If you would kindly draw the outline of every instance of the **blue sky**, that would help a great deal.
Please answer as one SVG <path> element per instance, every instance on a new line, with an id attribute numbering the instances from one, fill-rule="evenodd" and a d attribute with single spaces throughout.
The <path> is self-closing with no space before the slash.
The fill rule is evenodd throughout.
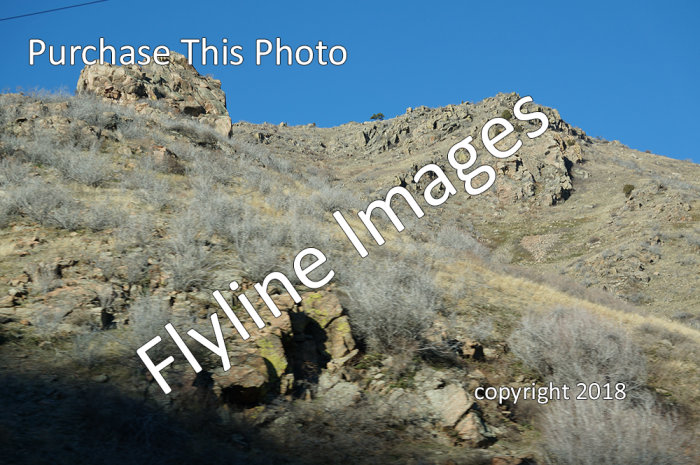
<path id="1" fill-rule="evenodd" d="M 468 1 L 416 2 L 410 1 L 298 2 L 218 2 L 110 0 L 104 3 L 0 22 L 0 39 L 4 45 L 0 67 L 0 89 L 75 87 L 82 65 L 51 66 L 47 52 L 29 67 L 29 39 L 43 39 L 47 45 L 98 45 L 100 36 L 113 46 L 164 45 L 183 54 L 188 49 L 179 39 L 207 37 L 208 42 L 221 48 L 224 37 L 230 46 L 241 45 L 244 62 L 238 66 L 201 66 L 201 56 L 195 44 L 195 68 L 221 80 L 233 121 L 303 124 L 314 122 L 321 126 L 333 126 L 352 121 L 365 121 L 379 111 L 390 117 L 404 113 L 406 108 L 424 105 L 433 107 L 466 101 L 477 101 L 501 92 L 532 96 L 537 103 L 557 108 L 566 121 L 585 130 L 590 135 L 619 140 L 632 148 L 700 163 L 700 152 L 696 147 L 695 115 L 700 103 L 700 26 L 700 1 L 598 1 L 580 2 Z M 277 39 L 295 49 L 301 45 L 343 45 L 348 52 L 344 65 L 275 66 L 274 52 L 255 65 L 255 39 Z M 77 4 L 86 0 L 36 0 L 30 3 L 2 2 L 0 18 Z"/>

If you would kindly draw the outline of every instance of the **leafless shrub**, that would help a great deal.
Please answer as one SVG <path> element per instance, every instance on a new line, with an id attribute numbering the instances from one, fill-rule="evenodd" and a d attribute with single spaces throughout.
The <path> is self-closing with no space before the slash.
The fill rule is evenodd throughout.
<path id="1" fill-rule="evenodd" d="M 55 226 L 56 223 L 52 213 L 62 206 L 72 202 L 71 198 L 66 190 L 58 186 L 53 185 L 36 180 L 32 180 L 17 188 L 10 191 L 10 204 L 18 211 L 45 226 Z"/>
<path id="2" fill-rule="evenodd" d="M 62 87 L 51 90 L 35 87 L 26 91 L 25 94 L 34 99 L 40 100 L 45 103 L 57 103 L 66 102 L 73 98 L 70 92 L 66 87 Z"/>
<path id="3" fill-rule="evenodd" d="M 91 438 L 82 446 L 88 449 L 93 462 L 106 464 L 146 462 L 156 464 L 171 462 L 177 457 L 189 462 L 198 461 L 198 453 L 192 452 L 191 437 L 173 417 L 167 415 L 160 409 L 151 408 L 143 399 L 129 397 L 109 386 L 102 386 L 98 389 L 85 389 L 80 401 L 67 414 L 65 418 Z"/>
<path id="4" fill-rule="evenodd" d="M 662 325 L 650 322 L 643 322 L 638 328 L 647 340 L 648 339 L 660 341 L 664 339 L 671 342 L 673 346 L 681 345 L 688 342 L 689 340 L 687 336 L 675 331 L 670 330 Z M 680 318 L 681 321 L 685 320 L 689 320 L 685 318 Z M 690 320 L 692 323 L 692 317 Z M 671 317 L 677 319 L 679 318 Z"/>
<path id="5" fill-rule="evenodd" d="M 75 200 L 69 200 L 62 204 L 51 213 L 51 218 L 54 225 L 62 229 L 65 229 L 70 231 L 74 231 L 81 228 L 82 224 L 82 220 L 81 215 L 83 210 L 81 204 Z"/>
<path id="6" fill-rule="evenodd" d="M 270 272 L 275 271 L 279 263 L 279 256 L 278 249 L 274 247 L 262 236 L 257 238 L 251 238 L 244 243 L 241 247 L 237 247 L 238 256 L 245 276 L 254 281 L 259 282 L 263 280 Z"/>
<path id="7" fill-rule="evenodd" d="M 115 112 L 120 110 L 119 105 L 113 105 L 97 97 L 85 94 L 70 99 L 68 103 L 68 108 L 64 114 L 70 118 L 81 120 L 91 126 L 95 126 L 99 124 L 100 115 L 104 112 Z"/>
<path id="8" fill-rule="evenodd" d="M 363 260 L 357 268 L 346 272 L 352 278 L 348 281 L 347 292 L 349 296 L 348 309 L 353 332 L 373 350 L 380 351 L 391 351 L 404 341 L 421 341 L 425 332 L 432 324 L 441 305 L 442 295 L 439 287 L 435 284 L 432 271 L 421 263 L 413 263 L 403 257 L 387 255 L 371 257 Z"/>
<path id="9" fill-rule="evenodd" d="M 117 297 L 117 295 L 113 288 L 111 284 L 105 284 L 98 287 L 95 291 L 96 297 L 101 307 L 106 310 L 110 310 L 114 308 L 114 304 Z"/>
<path id="10" fill-rule="evenodd" d="M 3 96 L 0 107 L 0 126 L 4 126 L 13 122 L 19 117 L 19 111 L 17 106 L 13 105 L 11 101 L 5 96 Z"/>
<path id="11" fill-rule="evenodd" d="M 167 116 L 159 118 L 160 124 L 164 131 L 170 131 L 175 132 L 187 137 L 195 143 L 202 146 L 215 146 L 222 137 L 214 128 L 197 119 L 183 116 Z"/>
<path id="12" fill-rule="evenodd" d="M 446 249 L 451 251 L 468 252 L 480 258 L 486 258 L 489 253 L 488 249 L 470 234 L 454 226 L 444 226 L 439 232 L 436 239 L 437 244 Z"/>
<path id="13" fill-rule="evenodd" d="M 33 320 L 32 319 L 32 324 L 35 330 L 35 334 L 44 340 L 49 341 L 55 338 L 58 332 L 58 329 L 67 311 L 57 308 L 42 307 L 39 311 L 37 311 Z"/>
<path id="14" fill-rule="evenodd" d="M 164 300 L 155 296 L 142 297 L 132 302 L 129 308 L 128 324 L 125 332 L 118 340 L 130 349 L 134 351 L 157 336 L 164 337 L 166 333 L 164 326 L 170 321 L 172 314 L 170 307 Z M 159 344 L 149 351 L 152 357 L 165 351 L 165 344 Z"/>
<path id="15" fill-rule="evenodd" d="M 607 159 L 613 163 L 628 170 L 639 172 L 644 172 L 635 161 L 628 159 L 623 159 L 613 156 L 612 156 Z"/>
<path id="16" fill-rule="evenodd" d="M 124 139 L 131 140 L 137 140 L 142 139 L 148 135 L 150 131 L 144 119 L 140 117 L 134 117 L 119 123 L 118 126 L 118 131 Z"/>
<path id="17" fill-rule="evenodd" d="M 108 202 L 100 202 L 90 206 L 85 217 L 84 224 L 94 232 L 112 229 L 122 224 L 125 215 L 119 210 L 113 207 Z"/>
<path id="18" fill-rule="evenodd" d="M 138 190 L 141 197 L 148 203 L 158 209 L 160 209 L 169 204 L 171 200 L 170 193 L 170 185 L 167 179 L 162 178 L 158 175 L 154 160 L 149 157 L 145 157 L 141 162 L 139 166 L 128 173 L 125 177 L 124 185 L 128 188 Z"/>
<path id="19" fill-rule="evenodd" d="M 700 248 L 700 235 L 698 235 L 693 233 L 685 234 L 685 238 L 689 245 L 690 245 L 695 248 Z"/>
<path id="20" fill-rule="evenodd" d="M 98 187 L 111 178 L 112 174 L 110 163 L 107 157 L 99 153 L 99 147 L 94 146 L 88 151 L 70 151 L 66 150 L 58 152 L 56 159 L 53 164 L 57 167 L 64 179 L 77 182 L 85 185 Z"/>
<path id="21" fill-rule="evenodd" d="M 73 337 L 70 348 L 67 354 L 70 359 L 75 363 L 86 369 L 92 369 L 102 358 L 102 350 L 104 343 L 103 333 L 90 328 L 84 330 Z"/>
<path id="22" fill-rule="evenodd" d="M 608 465 L 619 464 L 656 465 L 660 464 L 675 465 L 696 463 L 697 457 L 691 457 L 692 446 L 690 436 L 682 430 L 675 416 L 661 411 L 653 406 L 653 402 L 647 402 L 634 406 L 620 400 L 571 400 L 550 402 L 544 409 L 541 420 L 543 433 L 545 454 L 547 463 L 559 465 Z"/>
<path id="23" fill-rule="evenodd" d="M 639 312 L 640 309 L 625 301 L 613 294 L 601 289 L 589 288 L 599 282 L 595 277 L 584 271 L 584 277 L 580 282 L 576 282 L 560 273 L 539 273 L 532 269 L 523 267 L 506 264 L 498 264 L 491 261 L 491 265 L 513 276 L 524 278 L 534 282 L 547 285 L 561 292 L 615 309 L 627 312 Z M 578 270 L 584 269 L 585 263 L 578 265 L 578 261 L 574 268 Z M 610 256 L 615 255 L 612 252 Z M 621 255 L 621 259 L 625 258 Z"/>
<path id="24" fill-rule="evenodd" d="M 321 250 L 326 250 L 330 248 L 330 234 L 319 224 L 310 219 L 297 218 L 288 225 L 288 240 L 290 245 L 295 253 L 310 247 L 317 248 Z"/>
<path id="25" fill-rule="evenodd" d="M 308 403 L 304 402 L 282 403 L 276 408 L 268 408 L 261 416 L 269 415 L 269 421 L 276 416 L 270 427 L 263 433 L 272 447 L 278 448 L 301 463 L 308 464 L 383 463 L 403 462 L 410 461 L 408 454 L 402 458 L 401 444 L 431 441 L 425 427 L 417 426 L 427 423 L 422 409 L 396 409 L 384 404 L 383 399 L 371 397 L 360 401 L 348 408 L 328 408 L 321 402 Z M 482 457 L 482 451 L 466 451 L 460 457 L 467 463 L 478 465 L 490 463 L 490 458 Z"/>
<path id="26" fill-rule="evenodd" d="M 523 317 L 519 327 L 510 337 L 509 344 L 514 354 L 523 360 L 525 364 L 535 369 L 547 378 L 559 383 L 593 382 L 626 383 L 628 395 L 641 386 L 646 376 L 645 359 L 626 332 L 588 311 L 583 309 L 570 309 L 560 308 L 547 314 L 530 314 Z"/>
<path id="27" fill-rule="evenodd" d="M 129 215 L 120 227 L 115 230 L 115 247 L 118 253 L 125 253 L 129 248 L 134 247 L 145 249 L 151 246 L 154 241 L 154 232 L 155 226 L 152 221 L 152 218 L 146 215 Z"/>
<path id="28" fill-rule="evenodd" d="M 149 265 L 147 256 L 140 253 L 133 253 L 124 258 L 125 263 L 124 278 L 127 284 L 132 285 L 141 285 L 146 284 L 149 278 Z"/>
<path id="29" fill-rule="evenodd" d="M 345 188 L 332 186 L 325 184 L 316 189 L 309 199 L 309 203 L 316 206 L 322 210 L 331 213 L 339 210 L 346 211 L 357 208 L 359 204 L 355 196 L 352 192 Z"/>
<path id="30" fill-rule="evenodd" d="M 300 197 L 294 192 L 287 193 L 281 190 L 276 190 L 268 194 L 265 199 L 268 204 L 284 211 L 296 211 L 301 213 L 305 211 L 304 206 L 309 203 L 308 199 Z"/>
<path id="31" fill-rule="evenodd" d="M 195 201 L 198 208 L 201 224 L 205 227 L 205 231 L 209 234 L 217 233 L 230 238 L 228 229 L 233 222 L 243 221 L 244 215 L 243 208 L 236 199 L 222 191 L 221 189 L 215 188 L 212 181 L 201 177 L 190 178 L 192 187 L 195 191 Z"/>
<path id="32" fill-rule="evenodd" d="M 209 251 L 205 250 L 205 246 L 198 237 L 199 231 L 196 217 L 191 213 L 187 213 L 174 221 L 171 230 L 171 237 L 169 243 L 169 253 L 166 257 L 166 262 L 169 268 L 172 284 L 175 289 L 187 291 L 206 283 L 212 270 L 218 265 Z"/>
<path id="33" fill-rule="evenodd" d="M 494 326 L 493 321 L 489 318 L 480 319 L 480 320 L 474 324 L 468 327 L 466 333 L 470 338 L 483 343 L 488 342 L 493 335 L 494 331 Z"/>
<path id="34" fill-rule="evenodd" d="M 281 221 L 263 221 L 252 207 L 242 206 L 238 208 L 229 210 L 230 216 L 216 220 L 212 218 L 211 222 L 222 228 L 216 231 L 235 247 L 241 267 L 248 278 L 255 281 L 260 281 L 268 274 L 278 268 L 280 256 L 284 255 L 284 247 L 289 245 L 288 223 Z M 226 212 L 225 207 L 216 211 L 220 214 Z"/>
<path id="35" fill-rule="evenodd" d="M 36 164 L 53 166 L 56 161 L 57 154 L 61 149 L 62 145 L 60 141 L 56 139 L 54 134 L 44 129 L 35 126 L 29 137 L 22 139 L 18 138 L 13 142 L 17 149 L 24 148 L 20 150 L 24 161 L 30 162 Z"/>
<path id="36" fill-rule="evenodd" d="M 700 316 L 689 312 L 680 312 L 673 315 L 672 318 L 679 321 L 684 324 L 696 329 L 700 329 Z"/>
<path id="37" fill-rule="evenodd" d="M 90 260 L 90 264 L 101 271 L 104 278 L 107 281 L 111 280 L 113 277 L 117 276 L 117 261 L 110 257 L 98 256 Z"/>
<path id="38" fill-rule="evenodd" d="M 175 149 L 179 156 L 185 160 L 190 161 L 188 169 L 188 173 L 191 178 L 196 177 L 202 177 L 210 180 L 214 183 L 224 185 L 233 185 L 242 173 L 242 169 L 238 159 L 219 153 L 214 153 L 197 147 L 187 146 L 180 146 Z"/>
<path id="39" fill-rule="evenodd" d="M 4 158 L 0 160 L 0 185 L 8 185 L 12 186 L 24 183 L 30 172 L 30 168 L 28 166 L 13 158 Z"/>
<path id="40" fill-rule="evenodd" d="M 13 207 L 6 202 L 2 199 L 0 199 L 0 229 L 6 228 L 10 226 L 13 213 Z"/>
<path id="41" fill-rule="evenodd" d="M 259 162 L 263 164 L 263 165 L 281 173 L 290 173 L 293 169 L 293 164 L 289 161 L 276 156 L 272 154 L 264 147 L 260 145 L 247 143 L 239 140 L 230 141 L 231 146 L 236 149 L 246 157 Z"/>

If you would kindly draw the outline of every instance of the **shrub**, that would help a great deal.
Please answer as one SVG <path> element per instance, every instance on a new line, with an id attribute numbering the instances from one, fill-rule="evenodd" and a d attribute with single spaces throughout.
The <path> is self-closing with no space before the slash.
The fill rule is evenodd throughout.
<path id="1" fill-rule="evenodd" d="M 144 285 L 148 284 L 149 278 L 149 265 L 147 256 L 136 252 L 130 254 L 124 259 L 125 265 L 123 276 L 125 282 L 131 286 L 136 285 Z"/>
<path id="2" fill-rule="evenodd" d="M 36 87 L 28 90 L 25 92 L 29 97 L 40 100 L 45 103 L 60 103 L 69 101 L 72 97 L 70 92 L 66 86 L 51 90 Z"/>
<path id="3" fill-rule="evenodd" d="M 190 173 L 190 177 L 200 177 L 206 179 L 210 179 L 212 183 L 228 186 L 233 185 L 238 179 L 242 172 L 239 161 L 222 156 L 218 156 L 205 152 L 193 160 L 189 168 Z"/>
<path id="4" fill-rule="evenodd" d="M 138 190 L 142 198 L 157 209 L 161 209 L 170 203 L 171 199 L 170 194 L 170 185 L 167 179 L 159 178 L 156 168 L 155 162 L 151 157 L 146 157 L 141 162 L 139 166 L 135 168 L 126 175 L 124 185 L 128 188 Z"/>
<path id="5" fill-rule="evenodd" d="M 242 270 L 245 276 L 254 281 L 260 282 L 268 274 L 278 268 L 280 256 L 284 254 L 283 247 L 289 244 L 289 225 L 282 221 L 263 221 L 256 211 L 250 207 L 246 206 L 236 210 L 227 220 L 219 232 L 235 247 Z"/>
<path id="6" fill-rule="evenodd" d="M 630 197 L 633 190 L 634 190 L 635 186 L 630 184 L 627 184 L 623 186 L 623 191 L 624 195 L 628 198 Z"/>
<path id="7" fill-rule="evenodd" d="M 347 292 L 349 297 L 348 307 L 350 320 L 353 332 L 368 345 L 371 350 L 382 351 L 392 351 L 407 343 L 421 343 L 425 332 L 432 325 L 442 300 L 442 293 L 435 283 L 432 271 L 422 263 L 414 263 L 401 257 L 389 255 L 384 257 L 378 256 L 363 260 L 357 268 L 346 271 L 348 278 Z"/>
<path id="8" fill-rule="evenodd" d="M 250 158 L 257 161 L 263 165 L 281 173 L 291 173 L 295 166 L 289 161 L 271 154 L 266 148 L 260 145 L 251 144 L 241 141 L 236 141 L 231 143 L 231 147 L 238 150 L 243 155 L 243 159 Z"/>
<path id="9" fill-rule="evenodd" d="M 123 223 L 124 217 L 123 212 L 111 206 L 106 202 L 100 202 L 90 206 L 85 217 L 85 225 L 93 231 L 96 232 L 115 228 Z"/>
<path id="10" fill-rule="evenodd" d="M 371 116 L 370 120 L 375 121 L 373 120 L 377 120 L 382 121 L 385 117 L 386 116 L 382 113 L 376 113 Z"/>
<path id="11" fill-rule="evenodd" d="M 478 342 L 484 343 L 489 342 L 494 332 L 495 328 L 493 322 L 490 318 L 486 318 L 480 320 L 474 324 L 467 328 L 466 332 L 468 336 Z"/>
<path id="12" fill-rule="evenodd" d="M 139 348 L 157 336 L 163 337 L 166 333 L 164 326 L 169 322 L 172 315 L 171 309 L 162 299 L 154 296 L 143 297 L 133 301 L 129 309 L 128 323 L 125 334 L 118 340 L 134 352 Z M 158 344 L 148 353 L 153 359 L 167 352 L 166 344 Z"/>
<path id="13" fill-rule="evenodd" d="M 100 354 L 102 346 L 101 340 L 103 334 L 90 328 L 79 333 L 73 337 L 71 346 L 68 355 L 71 360 L 82 367 L 88 369 L 93 368 L 101 359 Z"/>
<path id="14" fill-rule="evenodd" d="M 0 199 L 0 229 L 6 228 L 10 226 L 13 213 L 12 207 L 9 205 L 2 199 Z"/>
<path id="15" fill-rule="evenodd" d="M 477 240 L 469 233 L 454 226 L 444 226 L 438 233 L 436 241 L 439 246 L 454 251 L 467 252 L 483 259 L 487 257 L 489 253 L 488 249 Z"/>
<path id="16" fill-rule="evenodd" d="M 118 133 L 124 138 L 128 140 L 135 140 L 142 139 L 149 134 L 149 130 L 144 119 L 138 117 L 133 119 L 129 118 L 118 124 Z"/>
<path id="17" fill-rule="evenodd" d="M 52 222 L 59 228 L 74 231 L 82 227 L 82 220 L 81 216 L 82 212 L 82 208 L 79 202 L 74 200 L 69 200 L 54 210 L 51 215 Z"/>
<path id="18" fill-rule="evenodd" d="M 193 214 L 188 213 L 175 220 L 171 229 L 171 237 L 169 243 L 169 254 L 166 259 L 171 277 L 171 284 L 175 290 L 188 291 L 207 282 L 211 271 L 217 265 L 209 252 L 204 250 L 204 244 L 197 237 L 198 233 L 197 222 Z"/>
<path id="19" fill-rule="evenodd" d="M 691 445 L 688 435 L 681 431 L 674 416 L 662 413 L 649 402 L 634 406 L 626 402 L 615 400 L 575 400 L 550 402 L 545 408 L 542 416 L 543 444 L 547 463 L 559 465 L 608 465 L 621 464 L 652 465 L 663 464 L 668 465 L 698 463 L 687 455 Z"/>
<path id="20" fill-rule="evenodd" d="M 37 180 L 33 180 L 26 183 L 20 187 L 11 191 L 8 202 L 11 207 L 12 211 L 17 211 L 23 214 L 45 226 L 56 226 L 63 227 L 67 225 L 66 220 L 66 209 L 73 209 L 75 215 L 77 215 L 75 202 L 63 188 L 56 186 Z"/>
<path id="21" fill-rule="evenodd" d="M 260 282 L 270 273 L 274 271 L 278 268 L 280 254 L 278 249 L 274 247 L 264 237 L 258 238 L 251 238 L 243 245 L 237 247 L 238 257 L 245 276 L 251 280 L 256 282 Z"/>
<path id="22" fill-rule="evenodd" d="M 121 253 L 130 247 L 139 247 L 143 249 L 149 248 L 153 243 L 153 231 L 155 227 L 151 216 L 141 215 L 134 216 L 128 215 L 123 223 L 115 230 L 116 242 L 115 246 L 118 252 Z"/>
<path id="23" fill-rule="evenodd" d="M 628 394 L 641 386 L 646 376 L 645 359 L 633 343 L 631 337 L 620 328 L 611 324 L 587 310 L 559 308 L 548 314 L 529 314 L 522 318 L 519 328 L 510 336 L 509 344 L 514 354 L 545 377 L 557 383 L 597 382 L 602 383 L 625 383 Z"/>
<path id="24" fill-rule="evenodd" d="M 201 146 L 215 146 L 222 136 L 216 132 L 214 128 L 195 118 L 183 117 L 176 117 L 164 116 L 159 120 L 163 130 L 175 132 L 190 139 L 193 142 Z"/>
<path id="25" fill-rule="evenodd" d="M 318 206 L 322 211 L 331 212 L 331 213 L 339 210 L 346 211 L 357 207 L 359 203 L 352 192 L 345 188 L 332 186 L 326 184 L 319 187 L 311 196 L 308 202 L 313 206 Z"/>
<path id="26" fill-rule="evenodd" d="M 97 126 L 103 112 L 119 110 L 118 105 L 113 105 L 99 98 L 85 94 L 70 99 L 68 103 L 68 107 L 64 114 L 69 118 L 83 121 L 91 126 Z"/>
<path id="27" fill-rule="evenodd" d="M 5 158 L 0 161 L 0 185 L 21 185 L 29 175 L 30 170 L 28 166 L 12 158 Z"/>
<path id="28" fill-rule="evenodd" d="M 501 118 L 508 120 L 510 120 L 512 117 L 512 113 L 508 110 L 504 110 L 501 115 Z"/>
<path id="29" fill-rule="evenodd" d="M 111 178 L 112 172 L 109 161 L 106 156 L 99 153 L 99 147 L 93 145 L 89 151 L 61 151 L 56 154 L 53 163 L 59 171 L 64 179 L 77 182 L 89 186 L 98 187 Z"/>

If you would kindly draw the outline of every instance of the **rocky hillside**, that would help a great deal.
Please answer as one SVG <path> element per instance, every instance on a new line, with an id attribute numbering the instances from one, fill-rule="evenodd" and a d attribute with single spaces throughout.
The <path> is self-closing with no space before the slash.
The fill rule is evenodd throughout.
<path id="1" fill-rule="evenodd" d="M 700 276 L 700 167 L 592 137 L 565 122 L 556 110 L 528 103 L 524 113 L 543 112 L 550 123 L 541 137 L 529 138 L 541 123 L 515 118 L 516 93 L 439 108 L 418 107 L 392 119 L 327 128 L 231 122 L 219 80 L 201 76 L 176 53 L 168 66 L 91 66 L 80 72 L 77 97 L 54 94 L 0 94 L 0 277 L 0 382 L 7 401 L 0 405 L 0 463 L 30 463 L 49 453 L 60 463 L 164 463 L 205 458 L 245 463 L 696 463 L 697 425 L 700 412 L 700 295 L 694 291 Z M 550 384 L 625 383 L 624 400 L 539 402 L 479 398 L 486 388 L 520 389 Z M 481 195 L 470 196 L 447 157 L 450 148 L 470 135 L 478 156 L 475 166 L 490 165 L 496 174 L 494 185 Z M 377 246 L 356 215 L 396 186 L 407 188 L 426 215 L 419 219 L 402 199 L 390 203 L 406 229 L 399 233 L 385 214 L 372 216 L 387 244 Z M 309 275 L 318 281 L 333 269 L 330 285 L 306 288 L 294 272 L 294 257 L 309 246 L 321 250 L 329 260 Z M 509 158 L 492 157 L 482 141 L 482 128 L 493 118 L 505 118 L 515 129 L 495 146 L 504 151 L 520 140 L 523 146 Z M 161 372 L 173 391 L 166 395 L 135 352 L 157 335 L 163 342 L 147 352 L 156 364 L 173 354 L 175 361 Z M 221 357 L 186 335 L 191 328 L 214 342 L 211 314 L 217 312 L 231 369 L 224 370 Z M 287 275 L 300 299 L 274 282 L 269 291 L 282 316 L 274 317 L 254 286 L 275 270 Z M 425 202 L 425 189 L 438 199 L 447 185 L 415 174 L 429 163 L 441 168 L 457 192 L 437 207 Z M 362 259 L 331 215 L 340 210 L 370 253 Z M 203 369 L 196 374 L 164 326 L 171 322 Z M 251 336 L 244 340 L 212 294 L 219 290 Z M 259 330 L 236 295 L 245 296 L 265 322 Z"/>

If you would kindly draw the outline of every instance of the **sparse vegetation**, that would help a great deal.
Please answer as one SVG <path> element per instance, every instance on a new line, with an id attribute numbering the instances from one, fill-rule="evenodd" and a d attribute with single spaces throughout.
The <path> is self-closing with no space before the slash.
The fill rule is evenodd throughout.
<path id="1" fill-rule="evenodd" d="M 95 462 L 94 450 L 108 450 L 111 461 L 171 460 L 176 449 L 186 461 L 220 439 L 228 461 L 271 463 L 357 462 L 358 450 L 376 462 L 432 462 L 435 446 L 474 463 L 490 463 L 495 450 L 488 446 L 467 453 L 472 441 L 442 423 L 426 393 L 451 386 L 528 385 L 531 381 L 626 383 L 629 399 L 612 405 L 559 403 L 514 409 L 479 400 L 473 410 L 509 454 L 512 443 L 522 450 L 544 446 L 537 463 L 684 463 L 693 444 L 685 444 L 685 421 L 692 429 L 698 410 L 698 322 L 692 277 L 698 268 L 697 189 L 691 166 L 631 153 L 617 142 L 596 143 L 574 130 L 559 133 L 568 148 L 578 141 L 587 154 L 587 164 L 563 167 L 546 156 L 547 146 L 523 147 L 523 161 L 495 161 L 499 184 L 488 194 L 468 197 L 442 157 L 472 123 L 504 109 L 502 100 L 446 109 L 421 107 L 395 120 L 330 128 L 235 124 L 229 138 L 201 120 L 177 113 L 161 100 L 149 101 L 142 111 L 90 97 L 0 95 L 0 275 L 0 348 L 7 357 L 0 374 L 21 363 L 40 380 L 50 372 L 57 393 L 43 385 L 25 396 L 33 411 L 80 405 L 60 421 L 75 421 L 82 439 L 45 445 L 48 455 L 69 463 Z M 381 211 L 374 218 L 387 243 L 377 247 L 355 215 L 397 181 L 410 190 L 426 214 L 418 219 L 402 200 L 391 202 L 407 231 L 398 233 Z M 191 327 L 213 341 L 209 316 L 219 308 L 211 293 L 219 288 L 253 337 L 241 341 L 222 312 L 219 316 L 234 369 L 222 372 L 220 359 L 186 335 Z M 442 167 L 459 192 L 437 207 L 425 204 L 421 185 L 411 183 L 411 170 L 428 160 Z M 334 281 L 320 289 L 305 288 L 292 267 L 296 253 L 313 246 L 329 258 L 311 277 L 334 271 Z M 275 320 L 252 288 L 272 271 L 283 271 L 304 299 L 296 305 L 275 281 L 268 290 L 284 315 Z M 157 335 L 164 339 L 148 353 L 157 364 L 172 354 L 176 360 L 162 372 L 176 392 L 164 397 L 134 351 Z M 0 408 L 1 447 L 27 438 L 8 405 L 20 402 L 11 396 Z M 172 322 L 205 370 L 195 374 L 163 328 Z M 227 285 L 235 279 L 268 325 L 258 331 Z M 330 214 L 340 209 L 370 254 L 362 260 Z M 508 264 L 519 257 L 526 236 L 542 261 Z M 50 438 L 67 432 L 47 425 L 37 437 Z M 624 187 L 625 203 L 611 178 L 632 183 Z M 130 446 L 142 447 L 145 456 L 124 456 Z M 19 449 L 7 460 L 30 463 Z M 2 389 L 25 389 L 0 377 Z M 66 386 L 74 381 L 82 386 L 79 396 Z M 138 392 L 138 403 L 122 393 Z M 512 121 L 509 109 L 499 115 Z"/>

